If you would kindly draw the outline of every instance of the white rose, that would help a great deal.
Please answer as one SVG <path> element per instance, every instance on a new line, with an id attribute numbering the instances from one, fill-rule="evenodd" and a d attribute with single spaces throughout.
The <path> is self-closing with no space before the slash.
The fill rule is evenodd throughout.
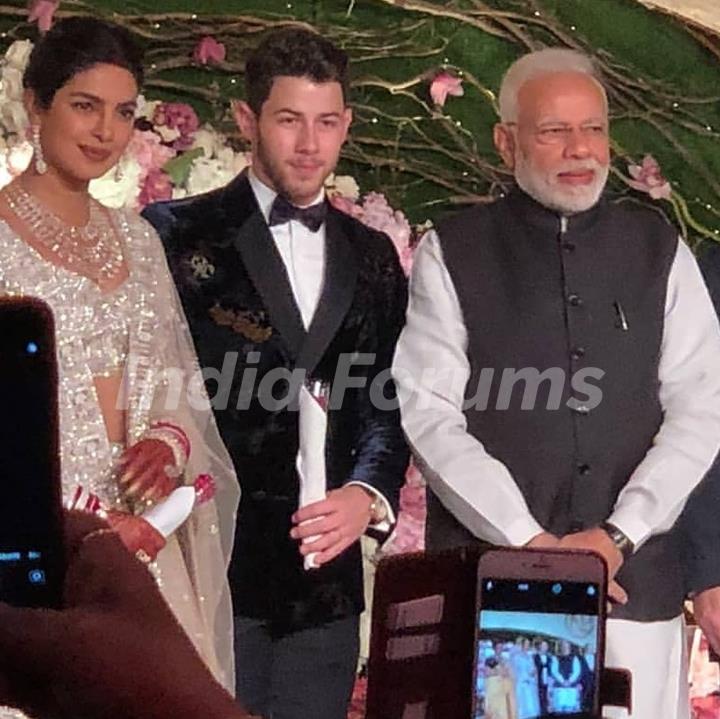
<path id="1" fill-rule="evenodd" d="M 231 168 L 224 167 L 220 161 L 216 159 L 198 158 L 193 164 L 186 184 L 189 195 L 201 194 L 223 186 L 235 176 Z"/>
<path id="2" fill-rule="evenodd" d="M 1 76 L 3 93 L 8 100 L 13 101 L 22 101 L 23 97 L 23 86 L 22 81 L 23 75 L 22 71 L 14 67 L 7 66 L 3 68 Z"/>
<path id="3" fill-rule="evenodd" d="M 205 158 L 212 158 L 215 154 L 219 147 L 222 147 L 222 139 L 211 127 L 206 125 L 195 132 L 194 136 L 193 149 L 202 148 Z"/>
<path id="4" fill-rule="evenodd" d="M 333 183 L 335 190 L 343 196 L 354 201 L 358 200 L 360 193 L 360 189 L 355 179 L 351 176 L 335 176 Z"/>
<path id="5" fill-rule="evenodd" d="M 122 177 L 118 182 L 116 178 L 115 168 L 111 168 L 105 175 L 92 181 L 89 186 L 90 194 L 103 205 L 113 208 L 127 207 L 132 208 L 136 207 L 140 189 L 141 167 L 132 157 L 124 157 L 121 161 Z"/>
<path id="6" fill-rule="evenodd" d="M 33 48 L 33 44 L 28 40 L 18 40 L 11 44 L 5 55 L 6 64 L 21 71 L 25 69 L 31 52 Z"/>

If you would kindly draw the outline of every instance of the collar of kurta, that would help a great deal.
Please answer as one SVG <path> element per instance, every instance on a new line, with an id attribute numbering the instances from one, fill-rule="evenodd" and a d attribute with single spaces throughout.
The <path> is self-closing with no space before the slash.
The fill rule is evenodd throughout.
<path id="1" fill-rule="evenodd" d="M 544 206 L 531 197 L 518 186 L 514 186 L 507 196 L 508 204 L 514 214 L 528 224 L 541 230 L 549 232 L 559 232 L 562 214 Z M 598 203 L 587 211 L 567 216 L 567 229 L 581 232 L 591 228 L 596 224 L 603 209 L 608 202 L 604 194 Z"/>

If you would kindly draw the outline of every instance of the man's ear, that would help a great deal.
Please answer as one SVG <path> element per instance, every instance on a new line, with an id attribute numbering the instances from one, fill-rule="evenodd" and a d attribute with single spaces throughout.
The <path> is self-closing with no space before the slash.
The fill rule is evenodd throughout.
<path id="1" fill-rule="evenodd" d="M 232 112 L 235 121 L 244 138 L 250 142 L 254 142 L 257 134 L 257 118 L 254 112 L 246 102 L 237 100 L 232 103 Z"/>
<path id="2" fill-rule="evenodd" d="M 507 167 L 513 171 L 515 167 L 515 162 L 516 146 L 515 137 L 509 125 L 502 123 L 497 123 L 494 127 L 493 134 L 493 138 L 496 149 Z"/>

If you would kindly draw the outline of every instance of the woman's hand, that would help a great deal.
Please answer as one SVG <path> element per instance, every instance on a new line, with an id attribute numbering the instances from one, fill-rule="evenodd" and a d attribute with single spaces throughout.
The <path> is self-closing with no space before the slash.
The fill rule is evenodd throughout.
<path id="1" fill-rule="evenodd" d="M 124 452 L 120 460 L 121 473 L 119 479 L 120 484 L 125 496 L 130 499 L 142 502 L 149 501 L 157 501 L 165 497 L 177 487 L 177 479 L 168 475 L 167 470 L 175 466 L 175 460 L 171 448 L 164 442 L 157 439 L 142 439 Z"/>
<path id="2" fill-rule="evenodd" d="M 118 535 L 130 553 L 142 557 L 147 561 L 153 561 L 161 549 L 165 546 L 166 542 L 164 538 L 155 528 L 142 518 L 128 513 L 111 511 L 107 513 L 107 522 Z"/>
<path id="3" fill-rule="evenodd" d="M 151 575 L 127 554 L 114 532 L 92 515 L 76 512 L 67 516 L 66 539 L 68 566 L 64 583 L 64 610 L 17 608 L 0 603 L 0 703 L 21 707 L 31 716 L 58 717 L 160 719 L 251 719 L 213 678 L 163 599 Z"/>

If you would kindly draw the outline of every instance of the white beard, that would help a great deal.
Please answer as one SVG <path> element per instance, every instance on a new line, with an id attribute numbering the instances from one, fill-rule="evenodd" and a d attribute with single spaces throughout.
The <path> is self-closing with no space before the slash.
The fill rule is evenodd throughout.
<path id="1" fill-rule="evenodd" d="M 523 155 L 524 153 L 517 151 L 515 161 L 515 179 L 521 189 L 538 202 L 549 209 L 568 215 L 584 212 L 597 204 L 606 185 L 609 173 L 609 165 L 604 166 L 592 159 L 569 163 L 551 176 L 542 175 L 536 171 Z M 590 185 L 580 186 L 562 185 L 557 182 L 557 174 L 564 172 L 590 170 L 595 172 L 594 180 Z"/>

